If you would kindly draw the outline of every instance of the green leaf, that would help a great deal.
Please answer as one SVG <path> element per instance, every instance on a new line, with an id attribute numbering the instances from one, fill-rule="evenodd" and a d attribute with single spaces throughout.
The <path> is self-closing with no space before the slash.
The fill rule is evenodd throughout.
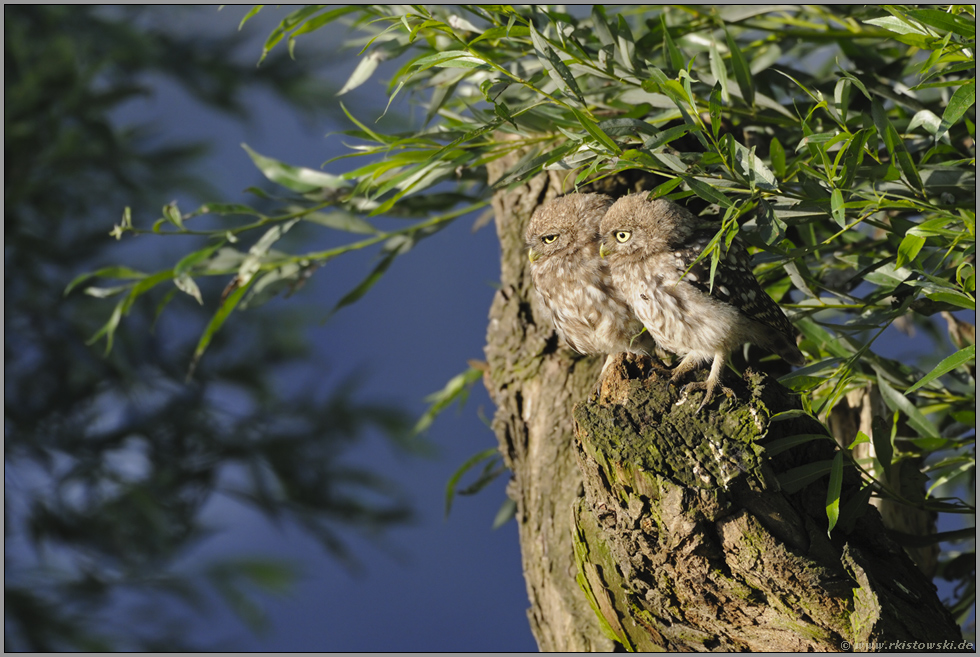
<path id="1" fill-rule="evenodd" d="M 615 42 L 609 25 L 605 17 L 602 5 L 593 5 L 591 15 L 596 34 L 600 42 L 604 46 L 610 46 Z"/>
<path id="2" fill-rule="evenodd" d="M 896 266 L 901 267 L 914 261 L 922 248 L 925 244 L 925 238 L 909 232 L 903 239 L 899 246 L 896 259 Z"/>
<path id="3" fill-rule="evenodd" d="M 750 107 L 754 105 L 755 99 L 755 92 L 752 74 L 747 62 L 737 44 L 731 36 L 726 26 L 725 33 L 728 47 L 731 53 L 735 76 L 744 101 Z"/>
<path id="4" fill-rule="evenodd" d="M 910 185 L 914 185 L 918 190 L 922 190 L 923 186 L 921 178 L 902 139 L 888 118 L 883 107 L 878 99 L 874 98 L 872 102 L 872 116 L 875 126 L 889 153 L 901 169 Z"/>
<path id="5" fill-rule="evenodd" d="M 635 72 L 635 42 L 632 32 L 628 23 L 623 15 L 619 14 L 617 17 L 617 29 L 615 49 L 615 54 L 616 58 L 628 72 Z"/>
<path id="6" fill-rule="evenodd" d="M 224 246 L 226 242 L 222 241 L 208 247 L 201 249 L 190 254 L 181 259 L 175 266 L 173 271 L 175 277 L 183 276 L 197 265 L 210 259 L 213 254 Z"/>
<path id="7" fill-rule="evenodd" d="M 413 430 L 413 434 L 418 435 L 427 429 L 432 423 L 437 415 L 457 399 L 461 402 L 465 400 L 470 387 L 482 377 L 482 371 L 472 367 L 451 379 L 441 390 L 426 397 L 426 401 L 430 403 L 430 407 L 417 422 Z"/>
<path id="8" fill-rule="evenodd" d="M 291 43 L 296 36 L 297 36 L 315 31 L 327 24 L 342 16 L 355 11 L 359 11 L 362 9 L 357 5 L 352 5 L 328 11 L 318 16 L 309 19 L 293 31 L 289 38 Z"/>
<path id="9" fill-rule="evenodd" d="M 879 372 L 877 379 L 882 396 L 887 405 L 894 411 L 900 411 L 908 417 L 909 424 L 923 437 L 930 438 L 937 438 L 941 436 L 935 425 L 904 396 L 887 383 Z"/>
<path id="10" fill-rule="evenodd" d="M 341 210 L 336 210 L 328 213 L 320 212 L 311 212 L 303 214 L 302 219 L 306 221 L 327 227 L 347 232 L 359 234 L 377 234 L 378 230 L 371 224 L 361 217 L 355 214 Z"/>
<path id="11" fill-rule="evenodd" d="M 869 443 L 871 442 L 871 438 L 867 436 L 864 432 L 859 430 L 857 434 L 851 444 L 847 446 L 847 449 L 852 450 L 857 446 L 861 444 Z"/>
<path id="12" fill-rule="evenodd" d="M 661 25 L 664 33 L 664 48 L 668 55 L 670 68 L 674 71 L 678 71 L 685 68 L 684 58 L 682 54 L 671 37 L 669 30 L 667 27 L 665 18 L 666 12 L 660 14 Z"/>
<path id="13" fill-rule="evenodd" d="M 773 169 L 778 180 L 785 180 L 786 176 L 786 160 L 785 149 L 777 138 L 773 137 L 770 143 L 770 160 Z"/>
<path id="14" fill-rule="evenodd" d="M 801 418 L 814 418 L 811 414 L 804 410 L 798 409 L 791 409 L 793 410 L 783 411 L 778 413 L 769 418 L 769 422 L 778 422 Z M 774 442 L 767 445 L 767 448 L 773 444 L 779 441 L 772 441 Z M 808 434 L 811 435 L 820 435 L 818 434 Z"/>
<path id="15" fill-rule="evenodd" d="M 689 124 L 674 126 L 658 132 L 643 144 L 643 147 L 650 150 L 655 150 L 687 134 L 692 131 L 700 130 L 699 127 Z"/>
<path id="16" fill-rule="evenodd" d="M 130 279 L 140 279 L 145 278 L 148 274 L 130 268 L 125 266 L 109 266 L 92 272 L 84 273 L 78 276 L 71 281 L 62 294 L 66 296 L 74 289 L 84 282 L 94 277 L 107 278 Z"/>
<path id="17" fill-rule="evenodd" d="M 728 83 L 727 70 L 721 56 L 716 43 L 712 41 L 709 46 L 709 61 L 711 73 L 716 78 L 715 87 L 719 92 L 721 100 L 726 104 L 730 103 L 730 96 L 728 88 Z M 712 121 L 716 119 L 712 111 Z"/>
<path id="18" fill-rule="evenodd" d="M 369 79 L 381 62 L 381 50 L 374 50 L 369 55 L 361 58 L 354 70 L 341 89 L 337 92 L 337 96 L 343 95 L 360 86 Z"/>
<path id="19" fill-rule="evenodd" d="M 928 36 L 927 32 L 920 27 L 912 24 L 895 16 L 883 17 L 865 20 L 865 23 L 881 27 L 896 33 L 904 35 L 913 34 L 924 36 Z"/>
<path id="20" fill-rule="evenodd" d="M 755 152 L 755 146 L 750 150 L 733 138 L 731 134 L 727 134 L 731 149 L 733 164 L 745 178 L 753 191 L 757 188 L 767 191 L 775 191 L 777 187 L 776 176 L 765 164 L 762 158 L 758 157 Z"/>
<path id="21" fill-rule="evenodd" d="M 517 505 L 515 501 L 508 497 L 504 501 L 496 514 L 491 528 L 495 530 L 502 526 L 507 522 L 516 516 Z"/>
<path id="22" fill-rule="evenodd" d="M 713 187 L 694 178 L 689 176 L 683 176 L 684 180 L 697 195 L 710 203 L 714 203 L 726 208 L 732 208 L 734 204 L 726 195 Z"/>
<path id="23" fill-rule="evenodd" d="M 962 16 L 935 9 L 916 9 L 907 12 L 910 17 L 922 23 L 946 32 L 951 32 L 970 39 L 976 39 L 976 23 Z"/>
<path id="24" fill-rule="evenodd" d="M 593 139 L 605 146 L 615 154 L 620 154 L 622 151 L 616 142 L 603 132 L 593 120 L 583 113 L 573 108 L 572 111 L 578 121 Z"/>
<path id="25" fill-rule="evenodd" d="M 163 207 L 162 212 L 165 219 L 179 229 L 184 231 L 183 218 L 178 208 L 176 201 L 174 201 Z"/>
<path id="26" fill-rule="evenodd" d="M 333 316 L 341 309 L 354 303 L 361 298 L 376 284 L 391 265 L 399 253 L 396 251 L 392 251 L 386 254 L 386 255 L 363 281 L 341 299 L 327 315 L 327 319 Z"/>
<path id="27" fill-rule="evenodd" d="M 348 183 L 339 177 L 310 169 L 288 165 L 274 159 L 259 154 L 243 143 L 242 146 L 265 177 L 274 182 L 299 193 L 306 193 L 319 190 L 324 188 L 337 190 L 348 187 Z"/>
<path id="28" fill-rule="evenodd" d="M 834 460 L 824 460 L 793 468 L 783 473 L 777 475 L 781 489 L 791 494 L 797 492 L 806 486 L 831 472 Z"/>
<path id="29" fill-rule="evenodd" d="M 115 332 L 125 311 L 130 306 L 129 296 L 118 301 L 106 323 L 90 338 L 86 341 L 86 345 L 92 345 L 105 335 L 106 340 L 106 346 L 104 354 L 107 355 L 111 352 Z"/>
<path id="30" fill-rule="evenodd" d="M 927 292 L 926 297 L 934 301 L 945 303 L 962 308 L 975 311 L 976 307 L 976 300 L 964 294 L 951 290 L 949 291 Z"/>
<path id="31" fill-rule="evenodd" d="M 939 364 L 925 376 L 905 391 L 905 395 L 927 385 L 939 377 L 965 364 L 975 360 L 975 345 L 970 345 L 943 359 Z"/>
<path id="32" fill-rule="evenodd" d="M 482 451 L 467 459 L 451 477 L 447 483 L 445 497 L 445 516 L 448 517 L 456 491 L 457 482 L 471 469 L 483 461 L 499 456 L 500 452 L 496 446 Z"/>
<path id="33" fill-rule="evenodd" d="M 203 305 L 203 301 L 199 287 L 191 276 L 185 273 L 183 273 L 174 277 L 173 282 L 178 289 L 194 298 L 201 305 Z"/>
<path id="34" fill-rule="evenodd" d="M 474 56 L 469 52 L 464 50 L 452 50 L 448 51 L 439 52 L 435 54 L 422 57 L 414 62 L 413 66 L 416 70 L 414 72 L 421 72 L 433 67 L 446 68 L 475 68 L 487 64 L 484 60 Z"/>
<path id="35" fill-rule="evenodd" d="M 942 120 L 938 130 L 936 131 L 935 138 L 937 142 L 965 113 L 969 108 L 975 104 L 975 88 L 976 84 L 975 79 L 959 87 L 953 94 L 943 114 Z"/>
<path id="36" fill-rule="evenodd" d="M 236 307 L 253 282 L 254 277 L 227 295 L 208 324 L 198 342 L 187 375 L 188 380 L 192 379 L 194 371 L 214 336 L 224 323 L 229 315 Z"/>
<path id="37" fill-rule="evenodd" d="M 843 477 L 843 453 L 838 451 L 833 460 L 826 500 L 826 510 L 828 521 L 828 537 L 838 521 L 840 509 L 840 500 L 841 488 Z"/>
<path id="38" fill-rule="evenodd" d="M 766 453 L 771 457 L 782 453 L 796 446 L 817 440 L 828 440 L 832 442 L 834 440 L 825 434 L 800 434 L 782 438 L 766 443 L 764 446 Z M 799 411 L 801 417 L 810 417 L 805 412 Z M 775 417 L 769 420 L 774 421 Z M 789 418 L 779 418 L 782 419 L 791 419 Z"/>
<path id="39" fill-rule="evenodd" d="M 831 209 L 832 215 L 837 224 L 842 228 L 846 228 L 846 219 L 844 205 L 843 195 L 840 189 L 834 188 L 831 195 Z"/>
<path id="40" fill-rule="evenodd" d="M 627 118 L 617 118 L 604 120 L 598 123 L 599 128 L 608 135 L 615 136 L 638 136 L 642 134 L 653 135 L 661 134 L 654 126 L 647 122 L 639 119 Z"/>
<path id="41" fill-rule="evenodd" d="M 247 21 L 259 13 L 264 6 L 265 5 L 255 5 L 250 9 L 242 19 L 239 25 L 239 31 L 243 28 Z"/>
<path id="42" fill-rule="evenodd" d="M 853 530 L 854 524 L 869 510 L 869 503 L 873 490 L 872 486 L 866 484 L 861 490 L 845 503 L 843 508 L 840 513 L 838 520 L 838 525 L 844 533 L 849 533 Z"/>
<path id="43" fill-rule="evenodd" d="M 720 130 L 722 112 L 721 105 L 721 89 L 720 85 L 716 83 L 715 87 L 713 88 L 709 98 L 709 105 L 712 133 L 715 138 L 717 138 Z"/>

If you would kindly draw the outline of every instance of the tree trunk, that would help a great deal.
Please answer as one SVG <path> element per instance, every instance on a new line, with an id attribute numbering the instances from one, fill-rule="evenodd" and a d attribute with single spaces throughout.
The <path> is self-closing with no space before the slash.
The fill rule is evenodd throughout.
<path id="1" fill-rule="evenodd" d="M 792 435 L 824 433 L 820 425 L 807 417 L 769 423 L 775 413 L 797 407 L 794 399 L 765 375 L 748 373 L 735 401 L 721 398 L 696 416 L 699 393 L 684 403 L 650 359 L 621 357 L 605 376 L 598 400 L 590 400 L 603 359 L 577 356 L 561 343 L 535 302 L 522 235 L 533 210 L 566 190 L 567 172 L 551 172 L 493 197 L 496 224 L 502 250 L 501 286 L 490 309 L 485 383 L 497 407 L 493 423 L 504 459 L 514 475 L 507 492 L 516 502 L 531 627 L 541 651 L 656 650 L 837 650 L 896 640 L 959 641 L 960 633 L 930 582 L 885 534 L 877 512 L 860 494 L 857 474 L 845 470 L 840 522 L 828 538 L 826 510 L 827 475 L 796 490 L 793 468 L 833 458 L 835 447 L 831 440 L 814 440 L 773 454 L 773 442 Z M 608 181 L 605 191 L 620 195 L 629 190 L 623 181 Z M 490 165 L 491 181 L 499 177 L 513 160 Z"/>

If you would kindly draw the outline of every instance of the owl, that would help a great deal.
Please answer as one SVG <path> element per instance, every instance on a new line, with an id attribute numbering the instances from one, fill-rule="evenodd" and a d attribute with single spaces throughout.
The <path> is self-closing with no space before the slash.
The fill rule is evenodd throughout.
<path id="1" fill-rule="evenodd" d="M 654 344 L 622 295 L 612 286 L 606 262 L 600 257 L 599 226 L 603 216 L 613 203 L 613 199 L 605 195 L 572 193 L 555 199 L 540 208 L 533 214 L 525 235 L 528 248 L 532 281 L 541 301 L 550 314 L 558 333 L 571 348 L 581 354 L 615 354 L 621 352 L 648 354 Z M 607 359 L 603 373 L 609 365 L 611 359 Z"/>
<path id="2" fill-rule="evenodd" d="M 697 258 L 717 231 L 717 227 L 700 221 L 685 209 L 665 199 L 647 200 L 644 194 L 621 197 L 607 211 L 601 222 L 601 254 L 608 262 L 612 284 L 626 300 L 658 345 L 683 357 L 670 380 L 675 383 L 700 364 L 711 361 L 711 370 L 706 382 L 689 384 L 684 390 L 704 388 L 706 392 L 698 412 L 711 400 L 720 383 L 721 374 L 728 357 L 734 349 L 747 342 L 766 348 L 793 365 L 802 366 L 805 359 L 795 343 L 795 330 L 779 307 L 762 289 L 752 273 L 749 255 L 737 238 L 720 257 L 712 284 L 710 275 L 711 259 L 707 256 L 695 264 Z M 735 396 L 730 389 L 720 386 L 727 395 Z"/>

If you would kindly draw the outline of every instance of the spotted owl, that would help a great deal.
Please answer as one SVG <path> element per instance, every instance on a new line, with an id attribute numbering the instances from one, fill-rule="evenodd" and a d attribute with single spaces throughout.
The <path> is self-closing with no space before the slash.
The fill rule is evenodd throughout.
<path id="1" fill-rule="evenodd" d="M 544 306 L 549 312 L 558 333 L 572 349 L 582 354 L 649 353 L 653 345 L 640 320 L 634 315 L 624 297 L 612 286 L 606 262 L 600 256 L 599 226 L 603 216 L 613 203 L 613 199 L 605 195 L 572 193 L 555 199 L 539 208 L 533 215 L 526 232 L 532 282 Z M 610 363 L 608 358 L 603 373 Z"/>
<path id="2" fill-rule="evenodd" d="M 697 258 L 717 231 L 717 227 L 700 221 L 685 209 L 665 199 L 649 200 L 642 194 L 621 197 L 607 211 L 600 224 L 601 255 L 608 261 L 611 280 L 660 347 L 683 356 L 671 379 L 674 383 L 702 363 L 712 362 L 707 382 L 689 384 L 685 389 L 704 388 L 706 392 L 698 411 L 710 401 L 719 385 L 723 369 L 730 352 L 748 341 L 772 351 L 791 364 L 801 366 L 805 359 L 795 343 L 795 330 L 779 307 L 762 289 L 752 273 L 750 256 L 737 238 L 721 256 L 711 285 L 709 256 L 694 264 Z M 721 385 L 726 394 L 733 395 L 731 390 Z"/>

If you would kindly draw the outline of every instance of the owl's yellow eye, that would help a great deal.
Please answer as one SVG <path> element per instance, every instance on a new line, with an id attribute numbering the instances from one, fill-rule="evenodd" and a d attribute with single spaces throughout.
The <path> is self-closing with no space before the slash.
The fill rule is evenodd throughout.
<path id="1" fill-rule="evenodd" d="M 550 244 L 554 242 L 558 239 L 558 234 L 553 234 L 551 235 L 546 235 L 541 238 L 542 242 L 546 244 Z"/>
<path id="2" fill-rule="evenodd" d="M 627 242 L 631 237 L 631 231 L 617 231 L 615 234 L 615 238 L 618 242 L 623 243 Z"/>

